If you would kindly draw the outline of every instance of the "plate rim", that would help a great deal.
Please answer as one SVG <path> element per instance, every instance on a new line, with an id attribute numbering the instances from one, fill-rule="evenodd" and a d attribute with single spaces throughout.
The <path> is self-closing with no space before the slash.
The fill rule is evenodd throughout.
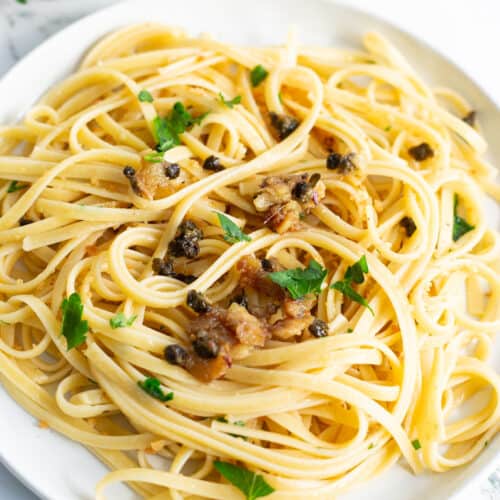
<path id="1" fill-rule="evenodd" d="M 500 113 L 500 98 L 493 95 L 453 57 L 447 54 L 430 42 L 382 15 L 371 10 L 349 4 L 347 0 L 313 0 L 318 4 L 327 4 L 351 13 L 355 15 L 367 16 L 397 32 L 407 38 L 418 43 L 421 47 L 437 56 L 465 76 L 475 86 L 477 91 L 491 103 L 497 113 Z M 48 46 L 72 37 L 71 33 L 78 30 L 80 26 L 98 18 L 109 16 L 115 11 L 121 11 L 129 9 L 131 5 L 142 3 L 154 3 L 159 0 L 123 0 L 101 8 L 83 16 L 51 35 L 29 51 L 12 65 L 0 78 L 0 93 L 5 85 L 9 85 L 9 81 L 15 78 L 17 73 L 46 51 Z M 463 469 L 467 477 L 459 482 L 447 500 L 456 500 L 476 484 L 488 477 L 500 464 L 500 434 L 498 434 L 483 453 L 492 457 L 488 458 L 479 457 Z M 19 468 L 12 464 L 0 445 L 0 463 L 22 484 L 43 500 L 55 500 L 55 497 L 49 496 Z M 35 418 L 13 399 L 0 381 L 0 387 L 3 393 L 32 418 Z M 20 118 L 26 112 L 26 108 L 18 110 L 16 119 Z M 94 39 L 93 44 L 97 43 L 103 37 L 102 35 Z M 34 102 L 49 89 L 44 88 Z M 116 25 L 113 30 L 119 29 L 122 25 Z M 88 45 L 86 49 L 90 49 L 93 45 Z M 475 473 L 470 473 L 471 469 L 475 469 Z M 496 342 L 500 342 L 500 338 L 496 338 Z M 84 446 L 80 445 L 88 453 Z M 84 53 L 79 56 L 83 57 Z"/>

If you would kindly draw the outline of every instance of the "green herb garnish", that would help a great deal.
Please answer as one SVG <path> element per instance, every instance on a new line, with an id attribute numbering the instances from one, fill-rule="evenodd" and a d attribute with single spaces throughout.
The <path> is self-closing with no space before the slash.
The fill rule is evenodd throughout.
<path id="1" fill-rule="evenodd" d="M 384 131 L 388 132 L 389 131 L 393 128 L 392 127 L 391 125 L 387 125 L 384 129 Z"/>
<path id="2" fill-rule="evenodd" d="M 369 446 L 368 445 L 368 450 L 372 449 L 374 446 L 373 442 L 372 444 L 371 442 Z"/>
<path id="3" fill-rule="evenodd" d="M 263 66 L 259 64 L 252 69 L 250 73 L 250 79 L 253 87 L 255 87 L 259 85 L 262 81 L 266 79 L 269 73 L 268 72 Z"/>
<path id="4" fill-rule="evenodd" d="M 287 289 L 293 299 L 298 299 L 310 293 L 314 293 L 319 294 L 321 290 L 321 286 L 327 274 L 327 270 L 321 267 L 314 259 L 309 262 L 308 268 L 304 269 L 298 268 L 270 273 L 268 277 L 283 288 Z"/>
<path id="5" fill-rule="evenodd" d="M 163 159 L 164 154 L 159 152 L 154 152 L 156 153 L 150 153 L 144 156 L 144 159 L 149 162 L 152 163 L 160 163 L 164 160 Z"/>
<path id="6" fill-rule="evenodd" d="M 227 462 L 215 461 L 214 464 L 215 469 L 224 477 L 235 486 L 243 492 L 247 500 L 254 500 L 258 498 L 267 496 L 275 491 L 265 480 L 263 476 L 250 471 L 244 468 Z"/>
<path id="7" fill-rule="evenodd" d="M 278 98 L 280 103 L 283 104 L 282 94 L 281 91 L 278 93 Z"/>
<path id="8" fill-rule="evenodd" d="M 134 315 L 127 319 L 123 312 L 119 312 L 113 317 L 109 320 L 110 325 L 112 329 L 116 329 L 118 328 L 130 326 L 134 323 L 137 318 L 137 315 Z"/>
<path id="9" fill-rule="evenodd" d="M 364 274 L 369 272 L 368 266 L 365 255 L 363 255 L 358 262 L 354 263 L 353 265 L 348 267 L 345 273 L 344 278 L 346 280 L 353 281 L 358 284 L 364 283 Z"/>
<path id="10" fill-rule="evenodd" d="M 367 302 L 365 298 L 364 298 L 352 288 L 352 282 L 359 284 L 364 283 L 364 274 L 369 272 L 366 256 L 362 256 L 360 260 L 347 268 L 343 280 L 336 282 L 330 287 L 338 291 L 352 300 L 368 308 L 374 316 L 374 312 Z"/>
<path id="11" fill-rule="evenodd" d="M 421 449 L 421 445 L 419 440 L 417 439 L 416 439 L 411 443 L 414 449 L 417 450 Z"/>
<path id="12" fill-rule="evenodd" d="M 153 377 L 148 377 L 143 381 L 138 381 L 138 386 L 147 393 L 154 398 L 159 400 L 165 402 L 171 401 L 174 397 L 174 393 L 172 392 L 165 394 L 160 386 L 160 382 L 157 378 Z"/>
<path id="13" fill-rule="evenodd" d="M 17 2 L 17 3 L 25 5 L 27 4 L 27 0 L 16 0 Z"/>
<path id="14" fill-rule="evenodd" d="M 152 103 L 154 99 L 150 92 L 146 90 L 141 90 L 138 95 L 138 98 L 140 102 L 145 102 Z"/>
<path id="15" fill-rule="evenodd" d="M 217 214 L 220 225 L 224 232 L 224 240 L 230 243 L 235 243 L 243 241 L 251 241 L 250 237 L 244 233 L 242 231 L 234 222 L 225 215 L 217 212 Z"/>
<path id="16" fill-rule="evenodd" d="M 353 328 L 348 328 L 347 331 L 347 333 L 353 333 Z"/>
<path id="17" fill-rule="evenodd" d="M 228 107 L 232 109 L 234 106 L 241 103 L 241 96 L 239 95 L 230 100 L 226 100 L 221 92 L 220 94 L 219 92 L 219 96 L 222 103 Z"/>
<path id="18" fill-rule="evenodd" d="M 157 146 L 156 148 L 158 152 L 164 152 L 176 146 L 181 144 L 179 136 L 190 126 L 200 123 L 207 113 L 194 117 L 187 111 L 182 103 L 178 101 L 175 103 L 173 108 L 167 117 L 162 118 L 158 116 L 153 120 L 153 131 Z"/>
<path id="19" fill-rule="evenodd" d="M 454 196 L 454 212 L 453 231 L 452 236 L 455 243 L 459 239 L 465 234 L 476 228 L 475 226 L 470 224 L 464 219 L 457 214 L 458 205 L 459 201 L 459 197 L 456 193 Z"/>
<path id="20" fill-rule="evenodd" d="M 214 419 L 218 422 L 229 424 L 241 427 L 245 427 L 245 422 L 241 421 L 239 421 L 229 422 L 225 417 L 221 416 Z M 246 441 L 248 437 L 230 433 L 229 435 L 236 438 L 241 438 Z"/>
<path id="21" fill-rule="evenodd" d="M 82 319 L 83 309 L 83 305 L 79 294 L 75 292 L 70 295 L 69 298 L 64 299 L 61 305 L 62 313 L 62 319 L 61 334 L 66 338 L 67 344 L 67 351 L 84 343 L 86 339 L 86 334 L 89 330 L 87 321 Z"/>
<path id="22" fill-rule="evenodd" d="M 9 184 L 8 190 L 7 188 L 7 193 L 13 193 L 24 189 L 28 187 L 28 185 L 26 184 L 19 184 L 19 181 L 15 180 Z"/>

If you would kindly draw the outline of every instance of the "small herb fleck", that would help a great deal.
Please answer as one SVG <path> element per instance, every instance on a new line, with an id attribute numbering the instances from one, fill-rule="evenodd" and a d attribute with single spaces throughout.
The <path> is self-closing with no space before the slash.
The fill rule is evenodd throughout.
<path id="1" fill-rule="evenodd" d="M 459 198 L 456 193 L 454 196 L 454 219 L 452 233 L 452 237 L 455 242 L 467 233 L 475 229 L 475 226 L 470 224 L 463 218 L 458 215 L 458 210 Z"/>
<path id="2" fill-rule="evenodd" d="M 24 189 L 28 187 L 28 185 L 26 184 L 19 184 L 19 181 L 15 180 L 10 183 L 8 188 L 7 191 L 9 193 L 13 193 Z"/>
<path id="3" fill-rule="evenodd" d="M 163 402 L 171 401 L 174 397 L 174 393 L 172 392 L 165 394 L 161 387 L 160 382 L 157 378 L 153 377 L 148 377 L 142 381 L 138 381 L 138 386 L 147 393 L 154 398 L 159 400 Z"/>
<path id="4" fill-rule="evenodd" d="M 194 118 L 189 111 L 187 111 L 182 103 L 178 100 L 174 105 L 167 117 L 163 118 L 157 116 L 153 121 L 153 133 L 157 144 L 156 148 L 158 152 L 164 152 L 176 146 L 181 144 L 179 135 L 186 131 L 186 129 L 195 124 L 199 124 L 206 115 L 206 113 Z"/>
<path id="5" fill-rule="evenodd" d="M 374 312 L 368 303 L 365 298 L 364 298 L 352 288 L 352 282 L 359 284 L 364 283 L 364 274 L 369 272 L 366 256 L 363 255 L 360 260 L 347 268 L 343 280 L 338 281 L 331 285 L 331 288 L 336 290 L 352 300 L 368 308 L 374 316 Z"/>
<path id="6" fill-rule="evenodd" d="M 161 152 L 153 152 L 155 153 L 150 153 L 144 156 L 144 159 L 149 162 L 152 163 L 160 163 L 164 160 L 163 159 L 164 154 Z"/>
<path id="7" fill-rule="evenodd" d="M 250 79 L 253 87 L 255 87 L 259 85 L 262 81 L 266 79 L 269 73 L 268 72 L 263 66 L 259 64 L 252 69 L 250 75 Z"/>
<path id="8" fill-rule="evenodd" d="M 412 445 L 415 450 L 417 450 L 421 449 L 421 444 L 419 440 L 417 439 L 416 439 L 412 441 Z"/>
<path id="9" fill-rule="evenodd" d="M 258 498 L 267 496 L 275 491 L 265 480 L 263 476 L 255 473 L 244 468 L 227 462 L 215 461 L 214 464 L 215 469 L 224 477 L 235 486 L 243 492 L 247 500 L 255 500 Z"/>
<path id="10" fill-rule="evenodd" d="M 126 317 L 123 312 L 119 312 L 113 317 L 109 320 L 110 325 L 112 329 L 116 329 L 118 328 L 131 326 L 135 321 L 137 319 L 137 315 L 134 315 L 129 318 Z"/>
<path id="11" fill-rule="evenodd" d="M 224 240 L 230 243 L 237 243 L 243 241 L 251 241 L 251 238 L 247 235 L 230 219 L 225 215 L 221 213 L 217 212 L 218 217 L 220 225 L 224 232 Z"/>
<path id="12" fill-rule="evenodd" d="M 138 95 L 138 98 L 140 102 L 145 102 L 152 103 L 154 99 L 150 92 L 146 90 L 141 90 Z"/>
<path id="13" fill-rule="evenodd" d="M 241 96 L 239 95 L 230 100 L 226 100 L 221 92 L 220 94 L 219 92 L 219 96 L 222 103 L 229 108 L 231 108 L 231 109 L 236 105 L 241 103 Z"/>

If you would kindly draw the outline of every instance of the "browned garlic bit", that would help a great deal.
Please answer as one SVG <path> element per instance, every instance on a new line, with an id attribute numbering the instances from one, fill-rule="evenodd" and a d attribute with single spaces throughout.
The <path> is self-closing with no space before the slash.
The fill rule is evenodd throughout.
<path id="1" fill-rule="evenodd" d="M 295 231 L 301 228 L 301 217 L 310 212 L 326 196 L 326 189 L 318 174 L 314 174 L 309 177 L 307 173 L 302 175 L 276 176 L 265 177 L 253 201 L 255 207 L 257 211 L 264 214 L 265 224 L 275 231 L 281 234 L 290 231 Z"/>

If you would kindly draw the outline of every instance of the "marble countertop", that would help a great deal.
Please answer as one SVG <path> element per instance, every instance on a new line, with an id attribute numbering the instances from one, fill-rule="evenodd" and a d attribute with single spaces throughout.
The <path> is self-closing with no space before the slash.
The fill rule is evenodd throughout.
<path id="1" fill-rule="evenodd" d="M 343 0 L 344 3 L 356 6 L 386 18 L 425 40 L 460 65 L 467 73 L 471 74 L 500 105 L 500 71 L 485 48 L 500 47 L 500 31 L 497 26 L 500 15 L 500 2 L 492 0 L 421 0 L 414 2 L 395 0 Z M 29 0 L 24 4 L 17 0 L 0 0 L 0 77 L 17 61 L 46 38 L 78 19 L 101 8 L 116 3 L 120 0 Z M 35 496 L 17 481 L 4 467 L 0 464 L 0 499 L 5 500 L 36 500 Z M 490 476 L 487 481 L 479 486 L 471 498 L 479 500 L 500 500 L 500 456 L 499 467 Z M 207 0 L 216 4 L 216 0 Z"/>

